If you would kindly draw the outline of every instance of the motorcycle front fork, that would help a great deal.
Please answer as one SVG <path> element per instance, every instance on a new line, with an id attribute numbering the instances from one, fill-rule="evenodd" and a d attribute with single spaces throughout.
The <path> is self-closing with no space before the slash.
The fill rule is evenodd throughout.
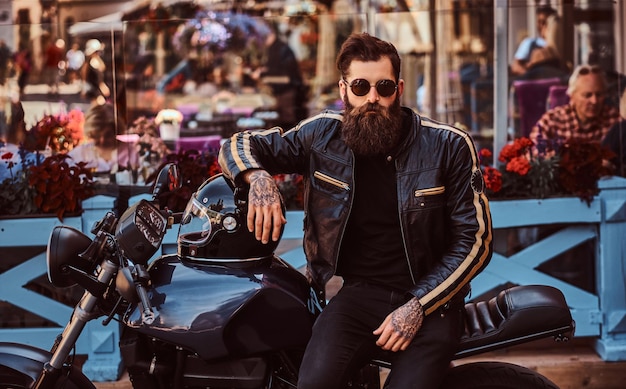
<path id="1" fill-rule="evenodd" d="M 52 356 L 49 362 L 45 363 L 41 373 L 32 389 L 52 389 L 63 371 L 64 364 L 75 345 L 87 322 L 99 316 L 95 314 L 98 301 L 103 296 L 96 296 L 86 290 L 81 299 L 75 308 L 70 319 L 61 335 L 57 339 L 51 350 Z M 97 282 L 101 285 L 108 285 L 117 272 L 119 266 L 111 261 L 105 260 L 100 268 L 97 277 Z"/>

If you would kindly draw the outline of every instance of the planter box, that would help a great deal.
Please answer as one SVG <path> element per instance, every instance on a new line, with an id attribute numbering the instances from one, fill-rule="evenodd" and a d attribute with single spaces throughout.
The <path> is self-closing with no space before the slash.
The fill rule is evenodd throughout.
<path id="1" fill-rule="evenodd" d="M 490 206 L 492 217 L 493 229 L 564 223 L 599 223 L 601 220 L 602 212 L 600 199 L 596 197 L 589 205 L 585 202 L 576 197 L 563 197 L 559 198 L 512 200 L 490 200 Z"/>
<path id="2" fill-rule="evenodd" d="M 6 218 L 0 219 L 0 247 L 40 246 L 46 246 L 51 232 L 55 226 L 62 225 L 67 225 L 82 230 L 82 220 L 81 216 L 69 217 L 65 217 L 62 222 L 55 216 L 40 217 L 26 216 L 28 217 Z"/>

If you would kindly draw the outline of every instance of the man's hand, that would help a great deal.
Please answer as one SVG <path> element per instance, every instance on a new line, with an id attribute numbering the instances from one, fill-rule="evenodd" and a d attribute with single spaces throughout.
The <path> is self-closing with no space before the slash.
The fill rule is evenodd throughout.
<path id="1" fill-rule="evenodd" d="M 272 241 L 277 241 L 280 237 L 281 229 L 282 225 L 286 223 L 281 204 L 281 194 L 275 182 L 270 174 L 263 170 L 253 170 L 245 178 L 250 184 L 247 220 L 247 226 L 250 232 L 254 232 L 256 239 L 265 244 L 269 242 L 270 232 Z"/>
<path id="2" fill-rule="evenodd" d="M 390 350 L 394 352 L 406 349 L 409 345 L 422 324 L 424 317 L 423 309 L 418 299 L 414 297 L 409 301 L 392 312 L 388 315 L 380 326 L 372 333 L 375 335 L 380 335 L 376 343 L 380 347 L 385 350 Z"/>

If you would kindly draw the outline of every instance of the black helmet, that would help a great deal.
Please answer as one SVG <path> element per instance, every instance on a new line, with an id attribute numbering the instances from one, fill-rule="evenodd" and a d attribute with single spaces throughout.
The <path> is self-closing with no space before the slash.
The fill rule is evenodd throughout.
<path id="1" fill-rule="evenodd" d="M 246 225 L 247 203 L 247 190 L 236 189 L 231 181 L 219 173 L 205 181 L 191 197 L 181 220 L 178 235 L 178 255 L 185 259 L 197 261 L 214 261 L 253 260 L 273 255 L 279 241 L 270 241 L 266 245 L 256 239 L 253 233 L 249 232 Z"/>

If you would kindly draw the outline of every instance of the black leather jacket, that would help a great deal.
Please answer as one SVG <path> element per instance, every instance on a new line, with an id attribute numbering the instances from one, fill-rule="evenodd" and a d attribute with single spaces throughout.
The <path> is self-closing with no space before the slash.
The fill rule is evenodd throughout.
<path id="1" fill-rule="evenodd" d="M 420 300 L 426 314 L 431 313 L 458 295 L 462 296 L 467 292 L 470 280 L 486 266 L 492 256 L 492 235 L 491 218 L 487 199 L 483 192 L 483 181 L 476 149 L 470 136 L 459 129 L 418 116 L 406 107 L 403 112 L 411 116 L 412 127 L 398 153 L 394 158 L 397 172 L 398 200 L 405 251 L 414 285 L 410 292 Z M 308 275 L 316 285 L 323 286 L 334 275 L 341 241 L 351 208 L 353 181 L 353 154 L 341 139 L 340 130 L 343 117 L 340 112 L 327 111 L 302 122 L 295 128 L 283 134 L 279 128 L 258 132 L 238 132 L 222 146 L 219 159 L 223 172 L 237 182 L 240 173 L 248 169 L 263 168 L 271 174 L 284 173 L 299 173 L 303 175 L 305 190 L 304 248 L 308 263 Z"/>

